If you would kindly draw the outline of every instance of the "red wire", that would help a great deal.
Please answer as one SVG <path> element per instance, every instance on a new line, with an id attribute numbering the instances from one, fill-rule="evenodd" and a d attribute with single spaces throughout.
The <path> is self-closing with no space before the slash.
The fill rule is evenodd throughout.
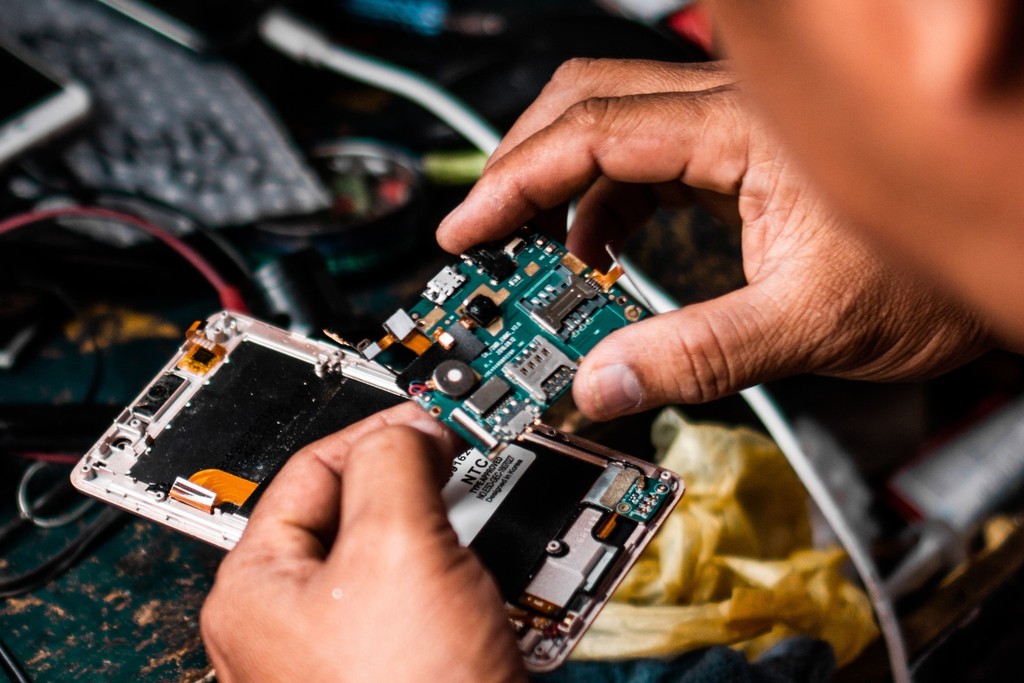
<path id="1" fill-rule="evenodd" d="M 418 396 L 431 390 L 428 385 L 420 383 L 412 383 L 408 389 L 408 393 L 412 396 Z"/>
<path id="2" fill-rule="evenodd" d="M 22 458 L 58 464 L 76 464 L 82 457 L 70 454 L 38 452 L 16 452 L 15 455 Z"/>
<path id="3" fill-rule="evenodd" d="M 243 312 L 249 311 L 239 290 L 225 280 L 204 257 L 187 244 L 164 229 L 140 218 L 130 214 L 99 207 L 65 207 L 60 208 L 28 212 L 0 221 L 0 235 L 32 224 L 64 217 L 79 217 L 111 220 L 134 228 L 146 233 L 165 244 L 176 252 L 198 271 L 215 289 L 222 305 L 225 309 Z"/>

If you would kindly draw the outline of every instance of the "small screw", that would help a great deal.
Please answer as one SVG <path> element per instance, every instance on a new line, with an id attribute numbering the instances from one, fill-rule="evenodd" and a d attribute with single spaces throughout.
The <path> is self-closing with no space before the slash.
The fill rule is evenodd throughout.
<path id="1" fill-rule="evenodd" d="M 624 503 L 620 503 L 617 507 L 617 511 L 621 513 L 626 513 L 630 512 L 631 508 L 630 504 Z"/>
<path id="2" fill-rule="evenodd" d="M 655 487 L 655 491 L 658 493 L 663 494 L 668 492 L 668 486 L 664 484 L 659 484 Z"/>

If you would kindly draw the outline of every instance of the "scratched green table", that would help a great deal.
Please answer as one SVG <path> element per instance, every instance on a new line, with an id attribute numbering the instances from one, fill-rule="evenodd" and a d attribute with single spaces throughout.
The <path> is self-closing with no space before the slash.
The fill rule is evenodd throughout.
<path id="1" fill-rule="evenodd" d="M 108 537 L 67 574 L 36 592 L 6 600 L 0 607 L 0 628 L 6 643 L 37 681 L 196 681 L 202 679 L 210 669 L 199 636 L 198 613 L 222 553 L 150 523 L 133 518 Z"/>
<path id="2" fill-rule="evenodd" d="M 0 600 L 0 636 L 36 681 L 190 681 L 202 679 L 209 669 L 198 631 L 198 612 L 223 552 L 146 521 L 125 515 L 123 521 L 102 537 L 69 572 L 42 588 L 24 595 Z M 178 305 L 157 315 L 130 308 L 104 311 L 112 325 L 96 332 L 103 350 L 103 374 L 96 401 L 115 410 L 133 397 L 179 345 L 182 331 L 191 320 L 216 308 L 213 300 Z M 28 366 L 0 376 L 0 394 L 5 402 L 32 404 L 73 403 L 81 398 L 92 374 L 91 340 L 69 326 L 39 352 Z M 83 521 L 58 529 L 27 528 L 0 544 L 0 570 L 4 575 L 21 573 L 59 550 L 104 507 L 97 503 Z M 9 455 L 0 456 L 0 527 L 15 516 L 15 486 L 29 462 Z M 43 476 L 42 486 L 66 476 L 71 466 L 52 465 Z M 84 500 L 75 493 L 67 508 Z"/>

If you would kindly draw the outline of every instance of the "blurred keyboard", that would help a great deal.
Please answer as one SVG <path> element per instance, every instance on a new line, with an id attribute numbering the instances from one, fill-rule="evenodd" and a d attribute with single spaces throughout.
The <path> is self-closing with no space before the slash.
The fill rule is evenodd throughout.
<path id="1" fill-rule="evenodd" d="M 94 117 L 86 131 L 62 152 L 62 161 L 78 182 L 91 189 L 136 194 L 176 207 L 210 226 L 235 225 L 272 217 L 305 214 L 328 206 L 327 192 L 294 147 L 280 125 L 255 95 L 243 76 L 230 65 L 196 55 L 92 0 L 0 0 L 0 33 L 23 46 L 60 73 L 78 79 L 89 88 L 94 100 Z"/>

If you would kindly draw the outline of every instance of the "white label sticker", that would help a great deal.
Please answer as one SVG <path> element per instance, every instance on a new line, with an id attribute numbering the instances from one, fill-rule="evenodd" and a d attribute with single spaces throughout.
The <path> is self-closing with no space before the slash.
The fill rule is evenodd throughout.
<path id="1" fill-rule="evenodd" d="M 448 511 L 448 517 L 462 545 L 469 545 L 504 500 L 526 470 L 537 457 L 534 453 L 519 446 L 511 445 L 490 461 L 476 450 L 468 450 L 455 458 L 450 479 L 442 490 L 442 496 Z"/>

